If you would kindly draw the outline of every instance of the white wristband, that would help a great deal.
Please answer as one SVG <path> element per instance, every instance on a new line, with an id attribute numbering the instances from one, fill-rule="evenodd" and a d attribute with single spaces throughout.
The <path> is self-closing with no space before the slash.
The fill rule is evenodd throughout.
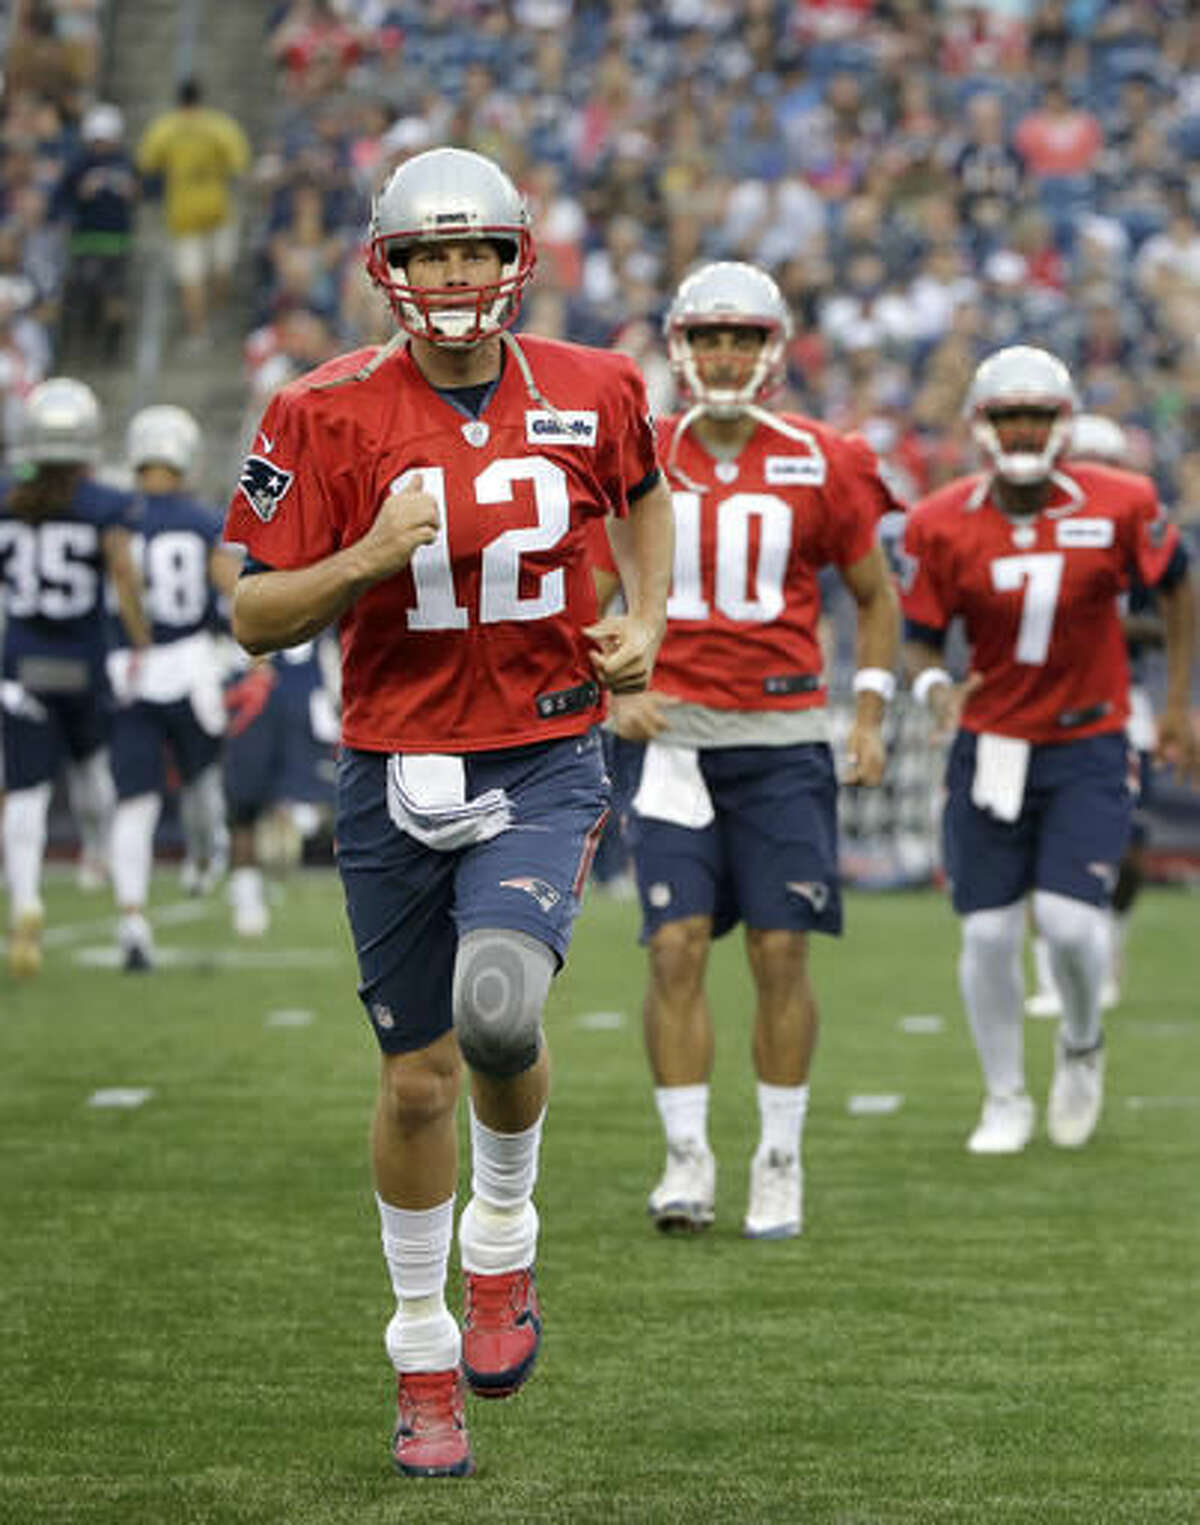
<path id="1" fill-rule="evenodd" d="M 887 703 L 893 699 L 896 689 L 896 680 L 893 673 L 877 666 L 858 669 L 853 680 L 853 689 L 856 694 L 865 691 L 876 693 Z"/>
<path id="2" fill-rule="evenodd" d="M 912 684 L 912 696 L 918 704 L 929 706 L 932 688 L 942 684 L 953 686 L 953 679 L 945 669 L 938 667 L 928 667 L 921 671 Z"/>

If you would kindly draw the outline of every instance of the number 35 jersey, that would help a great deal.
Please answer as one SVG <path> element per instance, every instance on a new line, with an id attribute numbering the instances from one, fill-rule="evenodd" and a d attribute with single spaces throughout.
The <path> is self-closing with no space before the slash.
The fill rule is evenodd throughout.
<path id="1" fill-rule="evenodd" d="M 398 352 L 361 379 L 373 351 L 344 355 L 284 388 L 269 404 L 228 512 L 225 535 L 264 567 L 281 570 L 305 567 L 361 540 L 389 495 L 417 478 L 436 502 L 442 526 L 435 541 L 416 550 L 409 567 L 367 590 L 341 617 L 344 742 L 366 750 L 459 752 L 504 748 L 585 731 L 603 712 L 582 628 L 597 616 L 587 526 L 596 516 L 625 513 L 631 497 L 654 480 L 657 464 L 643 383 L 634 363 L 625 356 L 524 336 L 520 339 L 539 397 L 509 351 L 494 394 L 478 418 L 469 418 L 425 380 L 406 351 Z"/>
<path id="2" fill-rule="evenodd" d="M 1007 517 L 989 498 L 986 479 L 974 477 L 949 484 L 916 506 L 906 523 L 903 607 L 906 620 L 942 632 L 956 615 L 962 618 L 971 651 L 971 668 L 982 680 L 965 705 L 961 724 L 971 732 L 993 732 L 1039 744 L 1122 731 L 1128 714 L 1129 669 L 1117 598 L 1135 572 L 1147 587 L 1157 586 L 1178 552 L 1179 534 L 1164 516 L 1150 479 L 1109 467 L 1074 463 L 1055 474 L 1047 507 L 1028 520 Z"/>
<path id="3" fill-rule="evenodd" d="M 808 708 L 825 702 L 817 628 L 821 605 L 817 574 L 827 565 L 849 568 L 872 550 L 882 514 L 900 508 L 878 473 L 875 456 L 866 442 L 793 415 L 778 415 L 790 434 L 760 424 L 734 460 L 716 460 L 689 429 L 671 451 L 676 419 L 666 417 L 658 423 L 660 453 L 669 462 L 675 524 L 675 551 L 667 631 L 656 662 L 652 687 L 677 698 L 718 709 L 749 711 Z"/>
<path id="4" fill-rule="evenodd" d="M 72 654 L 93 663 L 102 661 L 106 647 L 104 536 L 110 528 L 130 528 L 133 504 L 129 494 L 86 478 L 80 481 L 65 512 L 33 522 L 14 516 L 9 505 L 10 484 L 0 481 L 0 600 L 6 617 L 4 645 L 8 658 L 71 648 Z"/>

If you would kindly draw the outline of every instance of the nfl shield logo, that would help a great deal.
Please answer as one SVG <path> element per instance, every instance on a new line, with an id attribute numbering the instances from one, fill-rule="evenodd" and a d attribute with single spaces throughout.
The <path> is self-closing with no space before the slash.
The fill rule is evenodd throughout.
<path id="1" fill-rule="evenodd" d="M 273 519 L 294 478 L 294 474 L 257 455 L 251 455 L 246 459 L 238 484 L 239 488 L 260 520 L 266 524 Z"/>

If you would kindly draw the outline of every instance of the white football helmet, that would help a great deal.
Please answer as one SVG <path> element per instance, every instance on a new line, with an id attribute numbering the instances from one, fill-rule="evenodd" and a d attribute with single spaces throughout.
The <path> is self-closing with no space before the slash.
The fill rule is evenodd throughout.
<path id="1" fill-rule="evenodd" d="M 787 345 L 794 331 L 790 311 L 777 285 L 767 273 L 746 263 L 726 261 L 706 265 L 683 280 L 667 312 L 664 325 L 668 357 L 678 385 L 685 398 L 715 416 L 731 417 L 762 401 L 778 387 L 784 375 Z M 737 326 L 765 330 L 766 337 L 752 371 L 740 385 L 718 388 L 705 384 L 692 349 L 691 334 L 699 328 Z"/>
<path id="2" fill-rule="evenodd" d="M 1068 450 L 1069 459 L 1092 461 L 1124 468 L 1128 467 L 1131 454 L 1129 440 L 1124 430 L 1116 421 L 1099 414 L 1078 414 L 1072 420 Z"/>
<path id="3" fill-rule="evenodd" d="M 65 376 L 48 378 L 34 387 L 24 401 L 14 435 L 9 457 L 16 464 L 62 464 L 93 465 L 99 461 L 101 452 L 102 414 L 97 398 L 85 383 Z"/>
<path id="4" fill-rule="evenodd" d="M 536 262 L 527 206 L 514 185 L 496 164 L 479 154 L 454 148 L 438 148 L 419 154 L 400 165 L 382 186 L 373 203 L 366 267 L 373 281 L 383 290 L 401 327 L 411 334 L 445 347 L 470 347 L 508 327 L 514 320 Z M 463 238 L 484 238 L 496 244 L 502 256 L 500 281 L 490 285 L 419 289 L 406 282 L 404 253 L 415 244 Z"/>
<path id="5" fill-rule="evenodd" d="M 1030 346 L 1009 346 L 990 355 L 978 366 L 968 391 L 965 408 L 976 442 L 989 461 L 993 474 L 1014 485 L 1027 485 L 1048 479 L 1068 446 L 1072 419 L 1077 407 L 1076 393 L 1068 368 L 1048 351 Z M 991 417 L 998 412 L 1022 408 L 1046 412 L 1053 420 L 1043 448 L 1039 451 L 1004 452 Z"/>
<path id="6" fill-rule="evenodd" d="M 181 407 L 166 404 L 145 407 L 134 416 L 128 427 L 126 447 L 129 467 L 135 472 L 144 466 L 158 464 L 170 467 L 184 477 L 189 476 L 194 469 L 200 450 L 201 434 L 198 424 L 191 414 Z"/>

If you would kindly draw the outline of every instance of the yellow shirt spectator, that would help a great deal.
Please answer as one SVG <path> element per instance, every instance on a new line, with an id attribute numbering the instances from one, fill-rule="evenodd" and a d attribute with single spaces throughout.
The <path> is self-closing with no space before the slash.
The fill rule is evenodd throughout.
<path id="1" fill-rule="evenodd" d="M 166 228 L 175 237 L 210 232 L 228 222 L 232 215 L 231 182 L 247 169 L 251 157 L 248 139 L 239 124 L 225 112 L 195 104 L 183 104 L 150 122 L 137 148 L 137 165 L 144 174 L 161 174 L 164 178 Z"/>

